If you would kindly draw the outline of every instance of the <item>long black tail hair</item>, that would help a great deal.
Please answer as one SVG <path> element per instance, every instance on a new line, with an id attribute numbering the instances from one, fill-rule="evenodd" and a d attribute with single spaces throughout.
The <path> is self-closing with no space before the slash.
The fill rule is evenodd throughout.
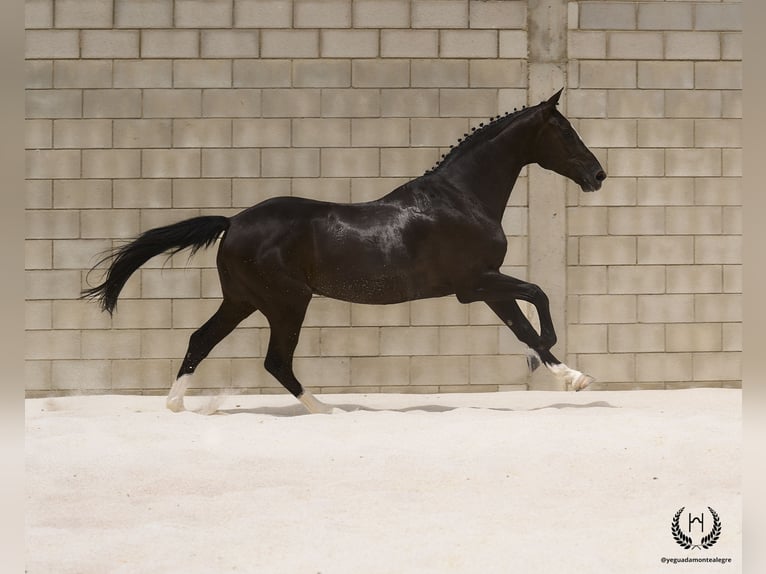
<path id="1" fill-rule="evenodd" d="M 229 219 L 223 216 L 200 216 L 170 225 L 149 230 L 140 235 L 133 241 L 117 248 L 103 258 L 93 267 L 92 271 L 107 261 L 111 261 L 105 280 L 99 285 L 82 291 L 81 298 L 98 300 L 101 309 L 113 313 L 120 292 L 131 275 L 150 258 L 166 252 L 171 255 L 190 247 L 192 255 L 201 248 L 210 246 L 221 234 L 229 228 Z"/>

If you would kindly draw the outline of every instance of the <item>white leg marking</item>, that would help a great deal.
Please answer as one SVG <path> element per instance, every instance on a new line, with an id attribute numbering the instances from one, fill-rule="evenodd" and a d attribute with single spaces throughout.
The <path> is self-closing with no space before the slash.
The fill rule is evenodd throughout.
<path id="1" fill-rule="evenodd" d="M 550 365 L 546 363 L 546 365 L 557 378 L 567 384 L 571 384 L 573 390 L 579 391 L 585 388 L 595 380 L 594 378 L 569 367 L 563 363 L 555 365 Z"/>
<path id="2" fill-rule="evenodd" d="M 334 410 L 332 406 L 326 404 L 320 401 L 308 390 L 304 389 L 303 393 L 298 398 L 300 401 L 311 414 L 332 414 Z"/>
<path id="3" fill-rule="evenodd" d="M 187 374 L 176 379 L 171 388 L 166 401 L 166 405 L 168 409 L 174 412 L 180 412 L 185 410 L 183 399 L 184 399 L 184 395 L 189 386 L 192 376 L 193 375 Z"/>

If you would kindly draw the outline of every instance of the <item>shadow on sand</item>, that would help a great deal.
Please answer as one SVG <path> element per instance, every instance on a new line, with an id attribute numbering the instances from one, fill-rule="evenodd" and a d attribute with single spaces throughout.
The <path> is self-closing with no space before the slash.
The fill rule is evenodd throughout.
<path id="1" fill-rule="evenodd" d="M 453 411 L 459 409 L 465 409 L 510 412 L 535 411 L 549 409 L 615 408 L 620 408 L 603 401 L 596 401 L 584 404 L 570 403 L 557 403 L 545 406 L 524 409 L 524 408 L 515 409 L 511 408 L 462 406 L 458 407 L 441 405 L 422 405 L 398 408 L 373 408 L 356 404 L 332 404 L 333 408 L 349 413 L 354 412 L 393 412 L 404 413 L 416 411 L 420 412 L 439 413 Z M 275 407 L 241 408 L 219 409 L 211 414 L 218 415 L 250 414 L 257 415 L 264 415 L 278 417 L 290 417 L 303 416 L 309 414 L 301 404 L 289 405 L 291 406 Z"/>

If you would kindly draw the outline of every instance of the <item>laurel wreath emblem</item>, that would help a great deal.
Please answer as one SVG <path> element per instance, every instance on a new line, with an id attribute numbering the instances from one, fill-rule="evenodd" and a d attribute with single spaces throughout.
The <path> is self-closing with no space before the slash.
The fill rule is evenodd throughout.
<path id="1" fill-rule="evenodd" d="M 707 549 L 713 546 L 719 539 L 721 532 L 721 523 L 719 515 L 711 507 L 707 507 L 713 518 L 713 528 L 701 540 L 699 545 L 693 545 L 692 538 L 682 531 L 679 522 L 681 515 L 686 507 L 681 507 L 675 514 L 671 524 L 671 532 L 675 541 L 685 549 L 697 548 L 701 547 Z"/>

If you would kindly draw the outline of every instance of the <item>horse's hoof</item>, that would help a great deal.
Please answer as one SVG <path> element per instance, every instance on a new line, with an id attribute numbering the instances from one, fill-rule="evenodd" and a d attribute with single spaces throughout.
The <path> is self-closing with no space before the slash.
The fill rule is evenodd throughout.
<path id="1" fill-rule="evenodd" d="M 168 398 L 166 402 L 166 408 L 175 413 L 182 412 L 185 410 L 183 399 L 173 398 Z"/>
<path id="2" fill-rule="evenodd" d="M 589 386 L 589 385 L 595 381 L 595 379 L 588 375 L 581 373 L 572 383 L 573 390 L 578 391 L 582 390 Z"/>

